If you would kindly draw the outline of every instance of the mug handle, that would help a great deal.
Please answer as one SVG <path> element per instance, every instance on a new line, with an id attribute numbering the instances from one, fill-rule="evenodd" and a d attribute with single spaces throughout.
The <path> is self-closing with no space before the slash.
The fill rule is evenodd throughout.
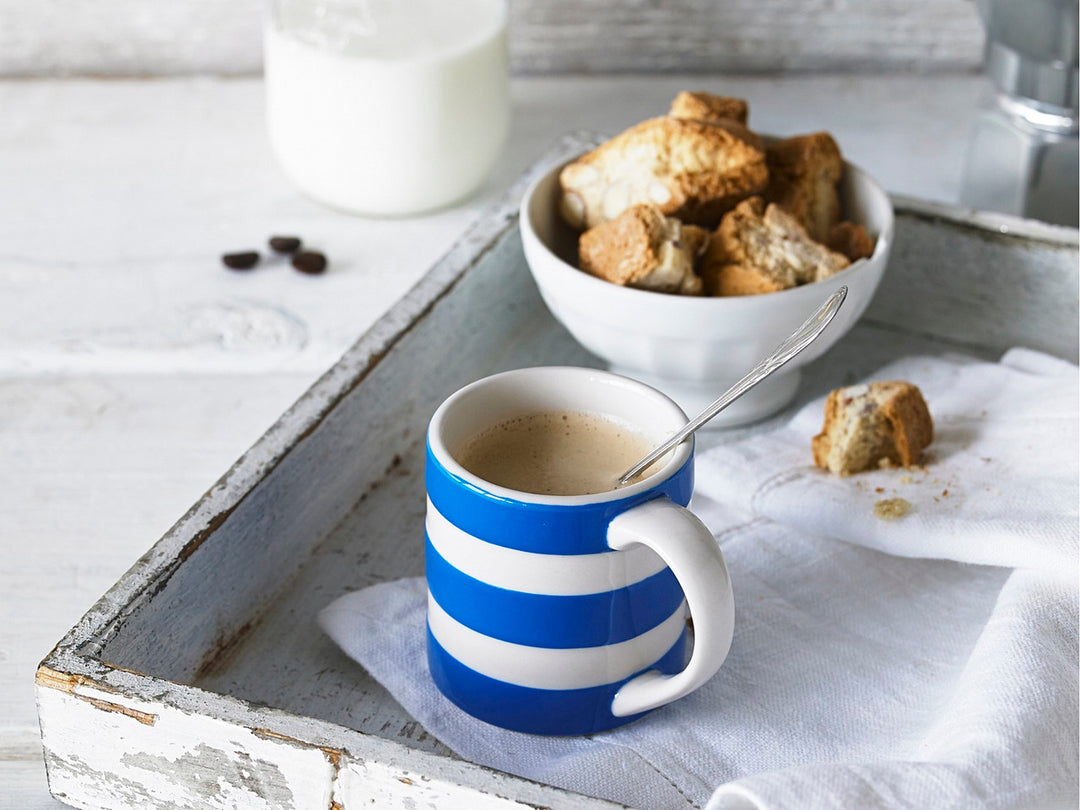
<path id="1" fill-rule="evenodd" d="M 643 545 L 652 549 L 671 569 L 682 588 L 694 625 L 694 647 L 689 661 L 683 670 L 673 675 L 665 675 L 655 670 L 648 671 L 630 680 L 619 689 L 612 702 L 612 715 L 622 717 L 648 711 L 678 699 L 697 689 L 712 677 L 726 658 L 732 641 L 734 625 L 734 602 L 730 580 L 720 548 L 710 530 L 691 511 L 663 496 L 635 507 L 615 517 L 608 526 L 607 545 L 614 550 L 624 550 L 636 545 Z"/>

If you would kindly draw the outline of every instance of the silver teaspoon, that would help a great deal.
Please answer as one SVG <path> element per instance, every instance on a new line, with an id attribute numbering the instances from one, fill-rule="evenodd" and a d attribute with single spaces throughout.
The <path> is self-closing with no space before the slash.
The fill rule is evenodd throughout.
<path id="1" fill-rule="evenodd" d="M 810 345 L 824 330 L 838 312 L 846 297 L 848 290 L 847 286 L 841 286 L 797 329 L 781 343 L 773 353 L 761 362 L 667 440 L 620 476 L 616 486 L 624 485 L 673 448 L 679 444 L 745 393 L 767 378 Z"/>

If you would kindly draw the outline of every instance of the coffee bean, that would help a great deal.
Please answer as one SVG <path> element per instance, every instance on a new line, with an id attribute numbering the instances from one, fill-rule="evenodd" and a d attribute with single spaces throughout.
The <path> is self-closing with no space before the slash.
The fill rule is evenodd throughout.
<path id="1" fill-rule="evenodd" d="M 292 264 L 294 268 L 301 272 L 309 274 L 317 274 L 321 273 L 326 269 L 328 262 L 324 254 L 314 251 L 300 251 L 293 256 L 292 260 Z"/>
<path id="2" fill-rule="evenodd" d="M 268 241 L 269 246 L 274 252 L 288 254 L 296 252 L 301 246 L 301 239 L 293 236 L 272 236 Z"/>
<path id="3" fill-rule="evenodd" d="M 224 254 L 221 258 L 224 265 L 230 269 L 239 270 L 247 270 L 253 268 L 258 262 L 260 257 L 258 253 L 253 251 Z"/>

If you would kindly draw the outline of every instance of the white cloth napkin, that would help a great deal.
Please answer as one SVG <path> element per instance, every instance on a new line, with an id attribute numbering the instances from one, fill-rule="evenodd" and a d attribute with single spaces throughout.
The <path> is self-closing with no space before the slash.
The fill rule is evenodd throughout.
<path id="1" fill-rule="evenodd" d="M 320 625 L 349 655 L 365 667 L 429 732 L 464 758 L 528 778 L 642 808 L 706 807 L 710 810 L 779 810 L 783 808 L 1076 808 L 1078 796 L 1078 458 L 1080 396 L 1076 366 L 1025 350 L 1012 350 L 997 364 L 956 357 L 908 358 L 880 370 L 874 379 L 906 379 L 921 387 L 935 420 L 936 438 L 924 469 L 877 471 L 841 479 L 810 466 L 810 437 L 821 428 L 823 400 L 812 402 L 782 429 L 700 452 L 694 510 L 713 529 L 728 561 L 736 597 L 736 631 L 731 653 L 716 677 L 695 693 L 615 731 L 582 738 L 543 738 L 497 729 L 465 715 L 440 695 L 429 679 L 424 648 L 425 587 L 422 578 L 381 584 L 340 598 L 321 612 Z M 883 521 L 872 514 L 875 501 L 902 496 L 913 508 L 900 520 Z"/>

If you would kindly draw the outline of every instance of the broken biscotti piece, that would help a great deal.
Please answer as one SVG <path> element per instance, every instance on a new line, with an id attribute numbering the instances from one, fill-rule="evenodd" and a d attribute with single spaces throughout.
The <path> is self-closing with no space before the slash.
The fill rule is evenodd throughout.
<path id="1" fill-rule="evenodd" d="M 644 121 L 617 136 L 563 168 L 560 174 L 561 195 L 560 212 L 567 222 L 582 231 L 612 219 L 634 204 L 653 204 L 664 214 L 692 223 L 715 222 L 739 201 L 766 188 L 768 176 L 763 145 L 759 137 L 733 120 L 701 121 L 664 116 Z"/>
<path id="2" fill-rule="evenodd" d="M 843 476 L 867 470 L 891 466 L 910 466 L 918 463 L 922 452 L 933 440 L 933 424 L 924 398 L 916 386 L 901 380 L 856 385 L 831 391 L 826 401 L 824 426 L 821 433 L 812 439 L 812 449 L 815 465 Z"/>
<path id="3" fill-rule="evenodd" d="M 701 273 L 707 294 L 729 296 L 768 293 L 827 278 L 850 265 L 847 258 L 812 240 L 798 221 L 791 214 L 774 204 L 766 204 L 759 196 L 744 201 L 724 217 L 718 229 L 711 237 L 702 262 Z"/>
<path id="4" fill-rule="evenodd" d="M 843 174 L 843 158 L 835 141 L 826 131 L 779 140 L 769 145 L 766 150 L 769 178 L 766 199 L 779 205 L 797 218 L 814 240 L 825 243 L 831 227 L 840 220 L 841 210 L 837 186 Z"/>
<path id="5" fill-rule="evenodd" d="M 579 239 L 579 257 L 581 269 L 602 279 L 621 285 L 664 292 L 698 295 L 702 290 L 702 282 L 695 272 L 695 264 L 708 239 L 708 233 L 703 229 L 663 215 L 655 205 L 637 205 L 627 209 L 614 219 L 586 231 Z"/>
<path id="6" fill-rule="evenodd" d="M 844 255 L 853 262 L 863 258 L 869 258 L 873 253 L 875 246 L 875 241 L 867 232 L 863 225 L 844 221 L 838 223 L 830 228 L 825 243 L 830 249 Z"/>
<path id="7" fill-rule="evenodd" d="M 748 106 L 746 100 L 730 97 L 718 96 L 704 92 L 681 91 L 672 102 L 669 112 L 671 117 L 704 121 L 733 120 L 746 127 L 748 120 Z"/>

